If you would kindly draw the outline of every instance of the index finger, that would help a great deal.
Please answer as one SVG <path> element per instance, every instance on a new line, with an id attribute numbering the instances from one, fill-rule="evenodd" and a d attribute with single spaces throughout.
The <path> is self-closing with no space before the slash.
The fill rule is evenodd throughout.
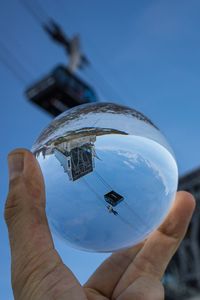
<path id="1" fill-rule="evenodd" d="M 195 202 L 194 197 L 190 194 L 186 192 L 178 192 L 173 206 L 170 212 L 162 225 L 154 232 L 150 236 L 147 240 L 144 246 L 129 266 L 119 282 L 115 290 L 114 297 L 116 297 L 122 293 L 126 288 L 138 278 L 142 276 L 148 276 L 160 280 L 164 273 L 169 262 L 176 251 L 185 234 L 187 229 L 193 212 L 195 207 Z"/>

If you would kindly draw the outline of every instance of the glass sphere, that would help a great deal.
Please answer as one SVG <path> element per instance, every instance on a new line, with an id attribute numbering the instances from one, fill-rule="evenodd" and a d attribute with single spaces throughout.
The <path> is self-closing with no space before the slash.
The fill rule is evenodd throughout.
<path id="1" fill-rule="evenodd" d="M 162 223 L 174 200 L 178 181 L 178 171 L 173 152 L 164 137 L 156 126 L 142 114 L 131 108 L 111 103 L 99 103 L 82 105 L 66 111 L 53 120 L 41 134 L 34 144 L 32 149 L 40 164 L 45 180 L 47 201 L 46 208 L 48 220 L 51 228 L 70 245 L 82 250 L 100 252 L 112 252 L 135 245 L 143 240 Z"/>

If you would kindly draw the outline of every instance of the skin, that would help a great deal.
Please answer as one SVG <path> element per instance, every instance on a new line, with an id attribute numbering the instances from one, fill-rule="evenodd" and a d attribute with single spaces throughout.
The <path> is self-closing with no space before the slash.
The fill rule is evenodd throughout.
<path id="1" fill-rule="evenodd" d="M 136 246 L 113 254 L 106 260 L 101 265 L 82 287 L 68 267 L 64 265 L 59 255 L 54 247 L 45 212 L 45 190 L 43 178 L 40 168 L 34 156 L 28 150 L 22 149 L 16 149 L 10 153 L 8 157 L 10 182 L 8 195 L 5 208 L 5 218 L 8 228 L 10 242 L 12 261 L 12 284 L 15 300 L 51 300 L 55 299 L 64 300 L 106 300 L 110 299 L 123 300 L 164 300 L 164 290 L 161 281 L 163 275 L 169 262 L 177 249 L 185 234 L 190 220 L 195 207 L 195 201 L 191 194 L 184 192 L 178 192 L 173 207 L 162 225 L 155 231 L 151 235 L 146 241 Z"/>

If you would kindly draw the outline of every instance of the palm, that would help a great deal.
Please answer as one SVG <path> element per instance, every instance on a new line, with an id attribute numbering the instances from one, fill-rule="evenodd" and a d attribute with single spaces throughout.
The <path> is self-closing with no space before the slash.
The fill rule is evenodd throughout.
<path id="1" fill-rule="evenodd" d="M 145 270 L 145 266 L 139 265 L 142 263 L 142 259 L 140 255 L 145 246 L 144 243 L 128 249 L 111 255 L 96 271 L 91 277 L 85 285 L 84 288 L 87 298 L 93 300 L 105 300 L 112 299 L 129 300 L 137 299 L 138 294 L 141 293 L 140 285 L 144 284 L 143 289 L 144 296 L 146 294 L 145 287 L 145 283 L 146 285 L 148 280 L 152 287 L 152 279 L 146 275 L 148 275 Z M 159 295 L 159 299 L 163 299 L 163 289 L 158 277 L 162 275 L 158 275 L 157 279 L 153 279 L 154 283 L 156 286 L 157 291 L 156 291 Z M 151 293 L 148 286 L 148 297 Z M 155 285 L 153 291 L 154 293 L 154 300 L 155 299 Z M 147 294 L 144 299 L 147 300 Z"/>
<path id="2" fill-rule="evenodd" d="M 144 243 L 128 249 L 113 254 L 98 268 L 85 285 L 82 288 L 78 281 L 67 267 L 60 261 L 54 265 L 46 277 L 46 280 L 34 287 L 30 299 L 49 299 L 92 300 L 100 300 L 117 299 L 121 300 L 150 299 L 163 299 L 163 289 L 159 279 L 162 275 L 164 266 L 158 258 L 158 263 L 161 263 L 159 272 L 156 271 L 156 266 L 153 265 L 152 256 L 146 257 L 151 238 Z M 56 257 L 57 255 L 54 249 L 51 253 L 52 260 L 54 260 L 54 253 Z M 26 290 L 23 295 L 18 299 L 26 299 Z M 160 234 L 165 236 L 167 238 L 164 233 L 157 231 L 154 235 Z M 51 287 L 53 281 L 53 289 Z"/>

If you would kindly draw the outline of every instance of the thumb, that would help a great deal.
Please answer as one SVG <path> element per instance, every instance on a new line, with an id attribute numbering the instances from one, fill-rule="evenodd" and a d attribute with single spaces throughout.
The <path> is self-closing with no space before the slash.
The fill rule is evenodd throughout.
<path id="1" fill-rule="evenodd" d="M 43 177 L 38 163 L 33 154 L 25 149 L 16 149 L 10 153 L 8 157 L 9 175 L 9 191 L 5 207 L 5 219 L 8 227 L 11 249 L 14 260 L 21 259 L 26 259 L 38 253 L 54 247 L 51 235 L 49 229 L 45 212 L 45 193 Z M 22 251 L 26 257 L 22 257 Z"/>
<path id="2" fill-rule="evenodd" d="M 75 279 L 69 269 L 64 266 L 54 247 L 53 241 L 50 232 L 45 212 L 45 194 L 43 177 L 38 163 L 33 154 L 25 149 L 16 149 L 9 154 L 8 158 L 10 182 L 9 185 L 9 191 L 5 207 L 5 218 L 8 228 L 11 249 L 12 265 L 12 282 L 15 299 L 32 299 L 36 299 L 35 290 L 45 294 L 49 291 L 49 286 L 56 286 L 56 282 L 62 281 L 63 277 L 68 279 L 69 282 L 74 282 Z"/>

